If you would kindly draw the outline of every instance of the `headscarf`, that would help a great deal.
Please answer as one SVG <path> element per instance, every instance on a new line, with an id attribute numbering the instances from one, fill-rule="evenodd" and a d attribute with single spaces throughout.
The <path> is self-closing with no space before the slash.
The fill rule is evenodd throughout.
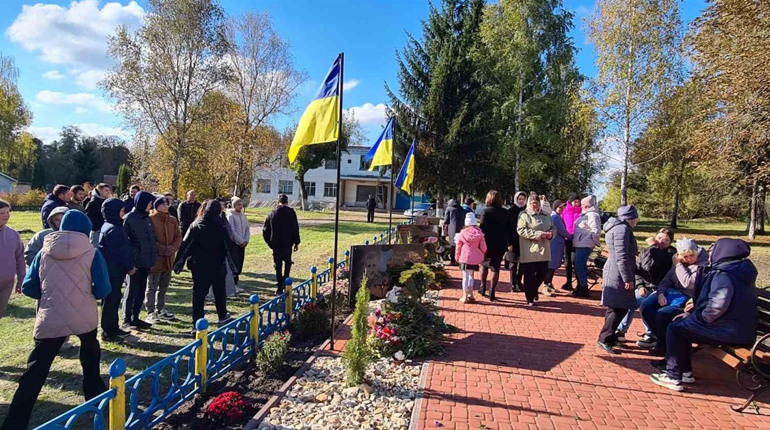
<path id="1" fill-rule="evenodd" d="M 519 194 L 520 195 L 524 195 L 525 197 L 525 206 L 519 206 L 521 208 L 527 207 L 529 206 L 529 202 L 527 193 L 523 191 L 518 191 L 514 196 L 514 205 L 518 206 L 518 203 L 517 203 Z"/>

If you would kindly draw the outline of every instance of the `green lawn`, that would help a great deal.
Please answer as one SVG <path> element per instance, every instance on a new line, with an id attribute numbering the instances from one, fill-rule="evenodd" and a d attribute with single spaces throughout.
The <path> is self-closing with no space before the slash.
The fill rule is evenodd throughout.
<path id="1" fill-rule="evenodd" d="M 190 342 L 189 332 L 192 326 L 191 309 L 191 281 L 189 272 L 174 276 L 167 298 L 167 306 L 177 315 L 178 321 L 158 324 L 148 333 L 138 334 L 137 339 L 122 345 L 102 342 L 102 373 L 107 377 L 109 364 L 117 357 L 122 357 L 127 363 L 127 375 L 131 376 Z M 35 300 L 14 293 L 9 305 L 8 316 L 0 320 L 0 417 L 4 416 L 17 385 L 17 381 L 25 367 L 27 357 L 33 346 L 32 333 L 35 314 Z M 81 391 L 82 380 L 77 347 L 63 353 L 57 358 L 35 409 L 31 425 L 36 426 L 83 402 Z M 316 264 L 322 271 L 333 251 L 334 213 L 300 212 L 302 245 L 294 257 L 293 277 L 299 281 L 309 278 L 309 267 Z M 228 308 L 231 313 L 240 315 L 248 311 L 248 295 L 258 293 L 262 301 L 270 299 L 274 292 L 274 273 L 271 254 L 261 237 L 259 229 L 247 249 L 244 273 L 241 277 L 241 286 L 248 291 L 234 299 L 228 299 Z M 375 223 L 369 224 L 355 220 L 365 220 L 365 212 L 342 212 L 340 235 L 340 254 L 354 244 L 359 244 L 386 230 L 388 225 L 387 214 L 379 214 Z M 25 244 L 41 226 L 39 212 L 12 212 L 9 225 L 20 232 Z M 266 209 L 249 210 L 250 220 L 261 223 L 267 213 Z M 207 304 L 207 317 L 216 318 L 212 302 Z"/>

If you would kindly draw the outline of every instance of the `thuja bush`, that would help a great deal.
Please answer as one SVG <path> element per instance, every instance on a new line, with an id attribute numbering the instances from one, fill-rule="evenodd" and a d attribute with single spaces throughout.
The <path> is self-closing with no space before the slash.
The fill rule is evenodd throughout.
<path id="1" fill-rule="evenodd" d="M 271 335 L 265 340 L 256 357 L 256 365 L 257 369 L 265 373 L 271 373 L 276 371 L 282 365 L 290 343 L 291 335 L 287 332 L 279 332 Z"/>
<path id="2" fill-rule="evenodd" d="M 435 275 L 432 269 L 427 265 L 420 263 L 416 263 L 410 268 L 402 272 L 399 279 L 399 282 L 406 291 L 408 295 L 418 299 L 423 297 L 428 288 L 432 286 L 435 281 Z"/>
<path id="3" fill-rule="evenodd" d="M 329 333 L 331 325 L 330 316 L 325 303 L 313 303 L 311 302 L 304 305 L 300 310 L 297 315 L 293 317 L 292 322 L 294 326 L 294 334 L 300 339 L 306 339 L 321 334 Z"/>
<path id="4" fill-rule="evenodd" d="M 351 339 L 347 344 L 343 357 L 347 366 L 347 375 L 346 379 L 349 386 L 354 386 L 363 383 L 365 379 L 365 372 L 368 364 L 372 358 L 372 354 L 367 342 L 368 328 L 369 294 L 366 278 L 364 278 L 356 295 L 356 304 L 352 320 L 352 334 Z"/>

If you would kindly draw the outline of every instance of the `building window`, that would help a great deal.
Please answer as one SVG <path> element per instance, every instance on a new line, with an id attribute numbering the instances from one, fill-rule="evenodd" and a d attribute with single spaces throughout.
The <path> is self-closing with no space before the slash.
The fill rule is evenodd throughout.
<path id="1" fill-rule="evenodd" d="M 279 180 L 279 193 L 288 195 L 292 195 L 293 193 L 293 186 L 294 182 L 292 181 Z"/>
<path id="2" fill-rule="evenodd" d="M 324 197 L 337 197 L 337 184 L 335 183 L 330 183 L 326 182 L 325 184 L 324 182 Z"/>
<path id="3" fill-rule="evenodd" d="M 337 165 L 336 160 L 325 160 L 324 166 L 325 164 L 325 169 L 330 170 L 335 170 L 337 169 Z"/>
<path id="4" fill-rule="evenodd" d="M 314 182 L 306 182 L 305 185 L 305 196 L 308 197 L 314 197 L 316 193 L 316 183 Z"/>
<path id="5" fill-rule="evenodd" d="M 371 162 L 366 161 L 366 155 L 364 154 L 365 155 L 361 155 L 360 158 L 359 170 L 363 171 L 367 171 L 369 169 Z"/>
<path id="6" fill-rule="evenodd" d="M 267 193 L 265 194 L 271 193 L 271 181 L 268 179 L 258 179 L 257 182 L 257 192 L 262 193 Z"/>

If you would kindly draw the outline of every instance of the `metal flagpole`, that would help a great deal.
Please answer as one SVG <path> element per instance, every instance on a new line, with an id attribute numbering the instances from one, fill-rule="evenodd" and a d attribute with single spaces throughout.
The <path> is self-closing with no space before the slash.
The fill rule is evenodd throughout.
<path id="1" fill-rule="evenodd" d="M 342 136 L 343 106 L 343 91 L 344 69 L 344 52 L 339 54 L 340 65 L 340 69 L 338 81 L 339 107 L 339 113 L 338 136 L 336 152 L 337 167 L 336 178 L 336 187 L 335 225 L 334 242 L 334 252 L 333 257 L 334 261 L 331 268 L 333 285 L 332 292 L 331 317 L 331 325 L 330 350 L 334 351 L 335 317 L 335 311 L 336 293 L 338 250 L 339 222 L 340 192 L 341 152 L 340 148 Z"/>
<path id="2" fill-rule="evenodd" d="M 395 196 L 394 183 L 394 172 L 396 133 L 396 118 L 394 117 L 393 119 L 391 151 L 390 182 L 388 201 L 389 207 L 389 218 L 388 241 L 389 246 L 392 242 L 392 238 L 393 234 L 392 229 L 393 209 Z"/>

